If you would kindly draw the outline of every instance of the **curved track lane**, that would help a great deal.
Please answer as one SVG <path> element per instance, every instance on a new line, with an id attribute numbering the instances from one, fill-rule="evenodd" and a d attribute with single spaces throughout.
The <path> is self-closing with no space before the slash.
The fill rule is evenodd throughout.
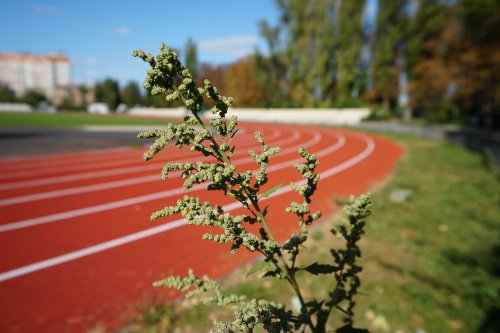
<path id="1" fill-rule="evenodd" d="M 227 249 L 201 240 L 203 228 L 186 227 L 186 220 L 174 216 L 152 224 L 148 219 L 152 212 L 175 202 L 184 193 L 179 173 L 173 173 L 167 182 L 161 181 L 159 173 L 166 161 L 198 161 L 198 156 L 169 147 L 149 163 L 141 162 L 142 148 L 119 149 L 0 160 L 0 290 L 1 332 L 83 332 L 99 323 L 111 328 L 124 324 L 134 312 L 133 305 L 177 296 L 173 291 L 152 288 L 151 282 L 170 274 L 184 274 L 190 266 L 199 274 L 209 274 L 217 277 L 229 272 L 253 256 L 242 251 L 236 255 L 228 254 Z M 360 194 L 379 182 L 391 171 L 402 154 L 402 149 L 394 143 L 376 136 L 331 128 L 282 125 L 244 124 L 235 139 L 239 149 L 233 159 L 239 170 L 255 170 L 256 166 L 248 156 L 247 149 L 260 149 L 253 139 L 253 131 L 260 130 L 269 146 L 279 145 L 284 151 L 269 162 L 269 188 L 279 183 L 301 182 L 300 174 L 293 168 L 293 164 L 301 161 L 296 151 L 302 145 L 319 157 L 321 179 L 313 201 L 312 210 L 321 209 L 326 217 L 335 210 L 334 195 Z M 267 199 L 271 204 L 269 215 L 275 237 L 282 240 L 296 230 L 296 222 L 283 211 L 290 201 L 299 199 L 289 186 L 284 186 Z M 227 211 L 242 212 L 240 205 L 216 193 L 206 193 L 200 185 L 190 191 L 204 200 L 223 205 Z"/>

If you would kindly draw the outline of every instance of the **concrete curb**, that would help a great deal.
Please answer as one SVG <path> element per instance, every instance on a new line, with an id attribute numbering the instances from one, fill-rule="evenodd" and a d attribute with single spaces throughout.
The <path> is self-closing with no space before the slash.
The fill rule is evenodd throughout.
<path id="1" fill-rule="evenodd" d="M 343 126 L 352 126 L 361 123 L 362 120 L 368 117 L 371 109 L 365 108 L 333 109 L 262 109 L 254 108 L 250 109 L 236 108 L 231 108 L 228 114 L 237 116 L 239 120 L 244 121 L 276 123 L 313 124 L 319 124 Z M 186 108 L 178 108 L 166 109 L 144 108 L 133 108 L 129 110 L 128 114 L 136 116 L 146 116 L 174 118 L 181 118 L 188 114 Z M 209 112 L 205 112 L 202 116 L 209 118 L 213 115 Z"/>

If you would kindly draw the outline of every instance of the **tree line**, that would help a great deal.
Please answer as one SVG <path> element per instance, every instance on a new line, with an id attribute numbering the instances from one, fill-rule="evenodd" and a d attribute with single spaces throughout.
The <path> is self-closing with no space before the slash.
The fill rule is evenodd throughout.
<path id="1" fill-rule="evenodd" d="M 96 82 L 94 86 L 81 85 L 72 87 L 73 93 L 67 93 L 64 98 L 60 98 L 54 97 L 50 98 L 40 91 L 35 89 L 28 89 L 21 95 L 17 97 L 12 89 L 5 85 L 0 85 L 0 102 L 14 102 L 25 103 L 35 108 L 42 102 L 49 102 L 64 110 L 79 109 L 85 109 L 88 103 L 95 102 L 106 103 L 111 110 L 116 110 L 118 105 L 124 104 L 130 107 L 137 105 L 143 105 L 149 101 L 145 97 L 144 90 L 134 81 L 129 81 L 124 87 L 120 87 L 119 82 L 111 78 L 107 78 L 102 81 Z M 80 96 L 77 98 L 73 97 L 76 93 Z"/>
<path id="2" fill-rule="evenodd" d="M 407 119 L 417 116 L 437 121 L 446 121 L 469 118 L 476 115 L 500 116 L 500 39 L 496 36 L 500 30 L 500 0 L 275 0 L 279 17 L 278 23 L 274 26 L 265 21 L 259 22 L 260 33 L 267 46 L 266 53 L 257 49 L 254 53 L 231 64 L 217 66 L 198 62 L 196 45 L 190 38 L 180 54 L 200 86 L 206 77 L 228 96 L 234 96 L 236 107 L 349 107 L 367 105 L 376 110 L 379 116 L 397 116 Z M 162 107 L 173 106 L 160 97 L 147 94 L 139 101 L 136 87 L 131 85 L 123 91 L 123 96 L 136 96 L 134 102 L 148 106 Z"/>
<path id="3" fill-rule="evenodd" d="M 500 39 L 496 36 L 500 30 L 500 0 L 275 0 L 279 18 L 274 26 L 265 21 L 259 22 L 260 33 L 267 46 L 265 52 L 257 49 L 254 53 L 233 63 L 219 66 L 198 62 L 196 44 L 190 39 L 179 53 L 200 85 L 206 77 L 227 95 L 235 97 L 235 107 L 353 107 L 363 105 L 371 106 L 377 116 L 386 117 L 397 116 L 409 119 L 416 116 L 438 121 L 465 119 L 479 115 L 500 116 Z M 117 81 L 110 78 L 96 84 L 94 88 L 95 101 L 107 103 L 112 110 L 121 103 L 157 107 L 176 106 L 159 96 L 152 96 L 132 81 L 120 89 Z M 30 91 L 20 99 L 33 103 L 44 97 Z M 0 89 L 0 101 L 14 98 L 4 89 Z"/>
<path id="4" fill-rule="evenodd" d="M 500 39 L 496 36 L 500 30 L 500 1 L 495 0 L 345 0 L 276 0 L 280 17 L 277 25 L 273 26 L 266 22 L 260 22 L 260 32 L 267 45 L 267 53 L 259 51 L 230 65 L 216 68 L 205 65 L 197 66 L 197 76 L 212 79 L 227 94 L 235 97 L 236 107 L 346 107 L 370 104 L 387 116 L 396 115 L 407 119 L 418 116 L 434 120 L 454 120 L 480 114 L 499 115 L 500 88 Z"/>

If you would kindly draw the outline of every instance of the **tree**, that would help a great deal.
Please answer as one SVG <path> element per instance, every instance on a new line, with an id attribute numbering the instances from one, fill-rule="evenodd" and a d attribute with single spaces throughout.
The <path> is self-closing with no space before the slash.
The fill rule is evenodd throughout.
<path id="1" fill-rule="evenodd" d="M 328 0 L 323 2 L 323 13 L 318 13 L 323 20 L 318 26 L 319 30 L 317 34 L 321 37 L 316 40 L 317 46 L 315 58 L 315 73 L 316 81 L 319 87 L 316 91 L 317 96 L 323 105 L 329 106 L 337 99 L 338 75 L 337 69 L 338 61 L 337 55 L 339 27 L 339 11 L 342 0 Z"/>
<path id="2" fill-rule="evenodd" d="M 339 19 L 338 47 L 336 52 L 337 64 L 338 86 L 338 101 L 343 104 L 351 100 L 355 89 L 356 82 L 360 77 L 360 73 L 361 50 L 363 39 L 363 34 L 361 17 L 365 6 L 365 0 L 353 0 L 351 1 L 342 1 L 340 6 Z"/>
<path id="3" fill-rule="evenodd" d="M 16 100 L 14 91 L 7 86 L 8 85 L 4 85 L 0 84 L 0 102 L 13 102 Z"/>
<path id="4" fill-rule="evenodd" d="M 421 0 L 417 2 L 408 0 L 405 5 L 401 27 L 403 33 L 403 37 L 398 50 L 399 61 L 398 66 L 399 73 L 405 77 L 410 83 L 414 80 L 415 70 L 417 62 L 422 55 L 424 46 L 431 40 L 436 38 L 444 29 L 446 20 L 450 18 L 452 13 L 452 5 L 440 0 Z M 407 120 L 413 118 L 413 105 L 411 91 L 404 91 L 405 87 L 400 87 L 399 97 L 403 94 L 408 94 L 406 103 L 400 105 L 403 109 L 403 118 Z M 411 4 L 418 4 L 413 6 Z"/>
<path id="5" fill-rule="evenodd" d="M 93 95 L 92 89 L 82 84 L 78 86 L 78 94 L 80 97 L 78 105 L 76 105 L 76 107 L 82 109 L 86 109 L 87 107 L 87 102 L 88 104 L 90 98 L 88 97 Z"/>
<path id="6" fill-rule="evenodd" d="M 463 16 L 464 30 L 469 56 L 469 61 L 462 66 L 464 71 L 463 76 L 465 82 L 458 88 L 463 91 L 462 101 L 470 100 L 467 106 L 467 110 L 469 114 L 479 113 L 484 114 L 495 114 L 500 117 L 500 41 L 498 37 L 498 31 L 500 31 L 500 2 L 496 0 L 462 0 L 461 7 L 461 11 Z"/>
<path id="7" fill-rule="evenodd" d="M 251 56 L 238 61 L 230 65 L 225 73 L 224 79 L 226 92 L 235 99 L 235 105 L 239 107 L 255 107 L 262 103 L 264 92 L 259 82 L 255 79 L 254 74 L 256 66 L 255 63 L 255 57 Z"/>
<path id="8" fill-rule="evenodd" d="M 130 107 L 138 104 L 142 104 L 143 102 L 143 97 L 141 93 L 140 89 L 138 85 L 135 81 L 131 81 L 127 83 L 127 84 L 123 89 L 121 94 L 123 102 L 128 106 Z"/>
<path id="9" fill-rule="evenodd" d="M 277 0 L 280 13 L 280 23 L 279 30 L 274 30 L 265 25 L 261 25 L 261 33 L 267 40 L 271 50 L 269 60 L 260 67 L 268 70 L 272 59 L 279 59 L 278 55 L 282 56 L 284 72 L 280 77 L 286 78 L 286 83 L 277 90 L 275 82 L 272 91 L 284 91 L 287 98 L 296 106 L 328 106 L 339 100 L 343 103 L 349 101 L 359 88 L 361 77 L 361 51 L 363 39 L 363 27 L 361 18 L 365 5 L 365 0 L 352 0 L 348 1 L 336 0 Z M 282 33 L 285 44 L 282 52 L 277 53 L 274 46 L 279 38 L 278 33 Z"/>
<path id="10" fill-rule="evenodd" d="M 205 79 L 207 79 L 220 89 L 225 89 L 225 73 L 227 69 L 227 66 L 220 65 L 218 66 L 214 66 L 210 64 L 206 63 L 201 63 L 199 67 L 198 76 L 196 83 L 201 86 L 202 86 Z"/>
<path id="11" fill-rule="evenodd" d="M 440 121 L 453 119 L 460 113 L 456 105 L 456 93 L 457 81 L 461 67 L 459 58 L 463 57 L 463 51 L 461 45 L 463 40 L 460 36 L 461 22 L 456 10 L 449 8 L 443 8 L 441 14 L 447 16 L 446 21 L 435 34 L 422 37 L 418 43 L 421 43 L 419 52 L 414 52 L 415 58 L 412 65 L 408 70 L 412 72 L 410 88 L 412 98 L 411 102 L 411 106 L 417 114 L 429 119 Z"/>
<path id="12" fill-rule="evenodd" d="M 107 104 L 111 110 L 115 110 L 118 105 L 119 105 L 121 101 L 119 87 L 118 82 L 109 78 L 104 81 L 96 84 L 95 89 L 95 100 L 98 102 L 102 102 Z"/>
<path id="13" fill-rule="evenodd" d="M 412 105 L 418 113 L 428 118 L 439 120 L 447 120 L 479 114 L 492 115 L 499 112 L 500 106 L 500 89 L 497 84 L 500 79 L 500 44 L 495 32 L 500 28 L 500 5 L 498 1 L 484 0 L 464 0 L 456 3 L 446 4 L 427 1 L 422 3 L 420 13 L 417 17 L 419 26 L 426 26 L 419 31 L 419 41 L 422 46 L 418 52 L 414 52 L 414 64 L 408 68 L 412 71 L 411 91 L 413 95 Z"/>
<path id="14" fill-rule="evenodd" d="M 396 100 L 397 93 L 398 71 L 396 65 L 396 57 L 399 44 L 402 38 L 402 32 L 400 28 L 402 17 L 402 10 L 406 0 L 379 0 L 376 28 L 376 46 L 374 52 L 374 82 L 375 94 L 381 98 L 384 109 L 389 110 L 391 102 Z"/>
<path id="15" fill-rule="evenodd" d="M 20 99 L 21 102 L 28 104 L 33 107 L 35 107 L 41 102 L 47 101 L 47 97 L 39 91 L 30 89 L 32 90 L 27 90 L 22 96 Z"/>
<path id="16" fill-rule="evenodd" d="M 285 79 L 286 67 L 284 56 L 283 48 L 280 42 L 280 27 L 271 27 L 264 21 L 259 22 L 260 33 L 266 41 L 269 52 L 269 56 L 264 56 L 257 50 L 254 60 L 255 62 L 255 78 L 263 88 L 261 100 L 257 103 L 265 107 L 274 107 L 286 105 L 287 87 Z"/>
<path id="17" fill-rule="evenodd" d="M 281 12 L 281 24 L 282 30 L 285 35 L 286 46 L 285 50 L 289 93 L 289 97 L 296 106 L 312 106 L 317 105 L 327 93 L 325 87 L 332 86 L 324 79 L 331 78 L 331 66 L 334 52 L 332 35 L 334 35 L 333 15 L 336 1 L 321 0 L 317 1 L 291 0 L 279 0 L 278 4 Z"/>
<path id="18" fill-rule="evenodd" d="M 185 48 L 185 62 L 186 66 L 190 71 L 195 79 L 197 78 L 198 70 L 197 49 L 197 47 L 195 43 L 190 39 L 188 39 Z"/>

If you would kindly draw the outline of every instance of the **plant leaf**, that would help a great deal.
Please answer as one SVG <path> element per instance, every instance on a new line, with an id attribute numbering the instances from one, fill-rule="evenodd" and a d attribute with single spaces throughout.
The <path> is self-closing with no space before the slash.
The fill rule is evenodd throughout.
<path id="1" fill-rule="evenodd" d="M 371 333 L 367 330 L 365 329 L 359 329 L 355 328 L 350 325 L 346 325 L 336 330 L 336 333 Z"/>
<path id="2" fill-rule="evenodd" d="M 316 262 L 302 269 L 310 273 L 315 275 L 324 274 L 329 274 L 337 271 L 338 267 L 326 264 L 319 264 Z"/>
<path id="3" fill-rule="evenodd" d="M 270 263 L 265 260 L 261 261 L 255 265 L 247 272 L 246 277 L 247 278 L 251 275 L 262 269 Z"/>
<path id="4" fill-rule="evenodd" d="M 239 127 L 238 129 L 237 129 L 231 134 L 230 138 L 232 139 L 237 133 L 240 129 Z"/>
<path id="5" fill-rule="evenodd" d="M 280 189 L 284 184 L 285 183 L 280 183 L 282 184 L 279 184 L 268 190 L 261 196 L 263 197 L 267 197 L 271 195 L 273 193 Z"/>
<path id="6" fill-rule="evenodd" d="M 264 215 L 262 216 L 266 216 L 269 208 L 269 205 L 266 205 L 264 209 L 262 214 Z"/>

